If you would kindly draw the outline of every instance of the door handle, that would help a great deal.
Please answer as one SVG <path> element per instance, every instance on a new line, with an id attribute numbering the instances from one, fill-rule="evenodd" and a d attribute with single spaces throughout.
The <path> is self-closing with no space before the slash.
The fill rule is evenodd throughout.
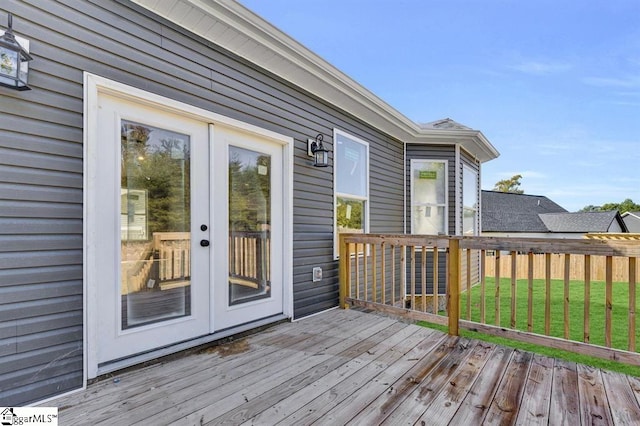
<path id="1" fill-rule="evenodd" d="M 200 241 L 200 245 L 203 247 L 208 247 L 210 244 L 209 240 L 203 239 Z"/>

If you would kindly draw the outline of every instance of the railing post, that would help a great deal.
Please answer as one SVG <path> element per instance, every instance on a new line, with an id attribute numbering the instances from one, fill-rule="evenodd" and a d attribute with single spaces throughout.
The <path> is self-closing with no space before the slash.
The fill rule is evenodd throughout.
<path id="1" fill-rule="evenodd" d="M 344 235 L 339 235 L 339 307 L 347 310 L 349 307 L 346 303 L 346 298 L 348 293 L 350 274 L 349 267 L 350 255 Z"/>
<path id="2" fill-rule="evenodd" d="M 460 257 L 460 238 L 453 237 L 449 239 L 448 282 L 447 303 L 449 334 L 455 336 L 459 336 L 460 297 L 460 270 L 461 266 Z"/>

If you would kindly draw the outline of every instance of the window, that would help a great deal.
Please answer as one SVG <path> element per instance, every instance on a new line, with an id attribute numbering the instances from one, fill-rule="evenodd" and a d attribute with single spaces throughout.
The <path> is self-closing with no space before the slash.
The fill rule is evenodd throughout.
<path id="1" fill-rule="evenodd" d="M 433 160 L 411 159 L 411 234 L 446 235 L 448 226 L 447 187 L 447 160 Z"/>
<path id="2" fill-rule="evenodd" d="M 462 233 L 466 236 L 473 236 L 478 235 L 478 185 L 478 172 L 465 165 L 463 167 L 463 223 Z"/>
<path id="3" fill-rule="evenodd" d="M 338 239 L 339 233 L 368 233 L 369 187 L 369 147 L 368 143 L 346 134 L 338 130 L 334 130 L 334 160 L 335 198 L 334 202 L 335 210 L 334 234 L 335 238 L 334 247 L 334 255 L 337 259 L 339 248 Z"/>

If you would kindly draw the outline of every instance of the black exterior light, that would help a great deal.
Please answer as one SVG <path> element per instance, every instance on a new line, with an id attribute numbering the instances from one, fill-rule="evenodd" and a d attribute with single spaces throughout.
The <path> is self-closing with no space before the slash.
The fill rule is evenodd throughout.
<path id="1" fill-rule="evenodd" d="M 12 14 L 8 13 L 8 28 L 0 38 L 0 86 L 8 87 L 19 91 L 30 90 L 27 84 L 28 74 L 28 62 L 33 59 L 26 50 L 17 42 L 13 33 L 12 24 Z"/>
<path id="2" fill-rule="evenodd" d="M 314 167 L 328 167 L 328 151 L 323 145 L 323 134 L 318 134 L 315 139 L 308 139 L 308 155 L 314 157 Z"/>

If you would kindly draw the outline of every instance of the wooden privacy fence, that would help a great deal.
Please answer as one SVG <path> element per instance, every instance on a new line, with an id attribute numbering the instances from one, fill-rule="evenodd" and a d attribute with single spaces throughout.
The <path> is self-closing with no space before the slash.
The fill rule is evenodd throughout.
<path id="1" fill-rule="evenodd" d="M 341 307 L 362 306 L 417 320 L 423 320 L 447 326 L 450 334 L 458 335 L 458 327 L 569 351 L 640 365 L 640 356 L 636 351 L 636 340 L 640 336 L 636 323 L 636 309 L 639 296 L 636 291 L 637 259 L 640 254 L 640 244 L 636 241 L 531 239 L 475 237 L 441 237 L 437 236 L 349 234 L 340 236 L 340 303 Z M 437 288 L 438 275 L 425 272 L 439 268 L 438 257 L 446 256 L 446 306 L 438 306 L 437 295 L 427 302 L 424 294 Z M 594 279 L 595 268 L 603 268 L 603 280 Z M 561 260 L 561 273 L 553 267 Z M 624 268 L 626 273 L 616 274 L 616 269 Z M 425 253 L 435 253 L 428 262 Z"/>
<path id="2" fill-rule="evenodd" d="M 564 254 L 552 253 L 550 257 L 550 271 L 552 279 L 563 279 L 565 274 L 565 268 L 569 267 L 569 280 L 583 280 L 585 273 L 585 255 L 574 254 L 570 257 L 568 266 Z M 513 260 L 516 264 L 516 279 L 527 279 L 529 272 L 529 253 L 517 254 L 515 258 L 509 253 L 503 253 L 499 262 L 500 270 L 500 276 L 506 276 L 511 273 Z M 612 278 L 614 282 L 627 282 L 629 278 L 628 257 L 612 257 Z M 604 281 L 606 277 L 607 260 L 606 256 L 591 256 L 590 260 L 591 274 L 591 279 L 595 281 Z M 533 254 L 533 261 L 534 279 L 544 279 L 546 275 L 546 254 Z M 489 276 L 494 276 L 496 272 L 496 262 L 487 262 L 485 274 Z M 497 253 L 491 252 L 487 258 L 493 257 Z"/>

